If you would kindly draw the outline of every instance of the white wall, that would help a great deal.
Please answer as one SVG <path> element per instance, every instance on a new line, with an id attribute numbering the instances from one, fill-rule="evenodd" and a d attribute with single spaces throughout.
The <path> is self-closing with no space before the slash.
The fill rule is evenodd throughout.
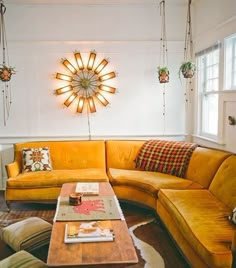
<path id="1" fill-rule="evenodd" d="M 236 125 L 229 125 L 228 120 L 229 115 L 236 118 L 236 91 L 224 91 L 224 60 L 224 38 L 233 34 L 236 33 L 236 0 L 198 0 L 194 2 L 195 30 L 195 38 L 194 43 L 196 52 L 208 47 L 218 42 L 218 41 L 222 42 L 222 47 L 220 71 L 220 89 L 221 91 L 219 103 L 219 139 L 217 143 L 199 136 L 197 132 L 197 96 L 195 99 L 195 134 L 194 141 L 202 145 L 221 149 L 236 153 Z"/>
<path id="2" fill-rule="evenodd" d="M 85 58 L 91 50 L 95 49 L 99 58 L 109 57 L 109 69 L 118 72 L 118 77 L 110 81 L 112 85 L 118 88 L 118 92 L 110 97 L 110 106 L 105 108 L 97 105 L 97 113 L 90 116 L 92 139 L 110 138 L 133 139 L 160 137 L 183 139 L 185 132 L 185 100 L 183 86 L 178 77 L 178 68 L 183 58 L 183 42 L 185 31 L 186 5 L 184 0 L 176 0 L 168 1 L 166 8 L 166 19 L 169 54 L 170 82 L 166 87 L 166 116 L 163 118 L 163 87 L 158 83 L 157 68 L 159 64 L 160 15 L 158 3 L 154 1 L 91 1 L 87 4 L 83 0 L 81 5 L 72 1 L 63 1 L 67 4 L 47 4 L 42 1 L 29 1 L 11 0 L 7 6 L 6 24 L 10 62 L 17 70 L 11 81 L 13 101 L 9 119 L 4 128 L 2 110 L 0 110 L 0 139 L 2 163 L 3 185 L 6 178 L 4 165 L 13 160 L 13 143 L 29 140 L 70 139 L 88 139 L 88 129 L 87 118 L 85 114 L 76 114 L 74 108 L 63 109 L 62 104 L 66 97 L 53 95 L 53 91 L 61 86 L 61 82 L 53 77 L 56 72 L 65 71 L 59 60 L 64 57 L 72 58 L 74 50 L 79 50 Z"/>

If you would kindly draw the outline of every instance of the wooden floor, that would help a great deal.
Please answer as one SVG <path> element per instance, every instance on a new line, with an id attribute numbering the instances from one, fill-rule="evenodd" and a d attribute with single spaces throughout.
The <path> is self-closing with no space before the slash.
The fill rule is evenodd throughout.
<path id="1" fill-rule="evenodd" d="M 146 220 L 147 218 L 154 217 L 156 218 L 155 223 L 150 224 L 147 228 L 137 229 L 137 237 L 155 248 L 163 258 L 165 263 L 165 268 L 188 268 L 190 267 L 180 253 L 161 222 L 158 218 L 154 211 L 146 208 L 143 208 L 133 204 L 121 202 L 121 205 L 128 227 L 132 226 Z M 51 204 L 35 204 L 29 203 L 25 204 L 21 203 L 13 203 L 11 206 L 11 210 L 10 214 L 6 212 L 6 207 L 4 197 L 4 192 L 0 190 L 0 228 L 1 228 L 22 218 L 33 216 L 38 216 L 48 221 L 52 221 L 55 209 L 56 206 Z M 0 240 L 0 260 L 14 253 L 14 251 L 7 246 Z M 48 248 L 44 247 L 41 251 L 34 252 L 34 255 L 45 261 L 46 261 Z M 128 267 L 132 268 L 143 268 L 145 262 L 141 259 L 140 252 L 136 251 L 139 257 L 139 263 Z"/>

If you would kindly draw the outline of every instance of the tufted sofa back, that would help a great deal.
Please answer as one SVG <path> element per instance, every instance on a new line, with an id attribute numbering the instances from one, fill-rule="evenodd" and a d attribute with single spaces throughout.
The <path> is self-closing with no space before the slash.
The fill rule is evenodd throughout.
<path id="1" fill-rule="evenodd" d="M 227 205 L 232 209 L 236 206 L 236 156 L 232 155 L 223 162 L 213 179 L 210 185 L 209 190 L 220 200 Z"/>
<path id="2" fill-rule="evenodd" d="M 214 149 L 205 148 L 201 147 L 197 147 L 194 151 L 191 157 L 186 173 L 185 178 L 201 184 L 204 188 L 208 188 L 210 184 L 218 169 L 225 159 L 229 157 L 231 153 L 226 152 Z M 138 153 L 145 140 L 106 140 L 106 153 L 107 169 L 112 168 L 132 170 L 136 169 L 134 160 Z"/>
<path id="3" fill-rule="evenodd" d="M 132 170 L 136 169 L 135 167 L 135 163 L 134 161 L 141 147 L 145 141 L 146 140 L 107 140 L 106 143 L 106 154 L 107 166 L 107 170 L 110 168 L 123 169 Z"/>
<path id="4" fill-rule="evenodd" d="M 22 167 L 22 148 L 28 148 L 49 147 L 52 164 L 53 169 L 70 169 L 93 168 L 101 168 L 105 170 L 105 142 L 101 140 L 97 141 L 92 141 L 79 140 L 75 141 L 45 141 L 31 142 L 21 143 L 15 144 L 15 161 L 17 161 L 21 171 Z"/>
<path id="5" fill-rule="evenodd" d="M 226 158 L 227 158 L 232 154 L 230 153 L 214 149 L 211 149 L 203 147 L 197 147 L 193 153 L 190 160 L 187 171 L 186 172 L 185 178 L 196 182 L 200 184 L 206 188 L 208 188 L 211 182 L 220 166 Z"/>

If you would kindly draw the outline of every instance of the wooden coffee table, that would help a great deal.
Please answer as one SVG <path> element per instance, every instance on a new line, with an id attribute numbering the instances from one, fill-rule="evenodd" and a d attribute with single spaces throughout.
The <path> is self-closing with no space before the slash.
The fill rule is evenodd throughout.
<path id="1" fill-rule="evenodd" d="M 133 264 L 138 262 L 138 260 L 134 246 L 125 220 L 112 220 L 111 222 L 115 237 L 114 241 L 108 242 L 77 243 L 73 244 L 65 244 L 64 241 L 65 224 L 68 222 L 55 222 L 53 225 L 50 243 L 49 247 L 47 263 L 48 267 L 94 267 L 91 265 L 96 265 L 96 267 L 125 267 L 129 264 Z M 99 185 L 99 195 L 104 196 L 113 196 L 114 192 L 109 182 L 101 182 Z M 67 183 L 62 186 L 60 196 L 63 197 L 67 196 L 75 191 L 76 183 Z"/>

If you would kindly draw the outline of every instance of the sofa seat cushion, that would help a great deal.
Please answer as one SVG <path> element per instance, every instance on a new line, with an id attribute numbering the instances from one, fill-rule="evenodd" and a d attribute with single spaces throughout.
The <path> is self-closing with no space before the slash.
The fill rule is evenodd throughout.
<path id="1" fill-rule="evenodd" d="M 230 261 L 232 261 L 231 245 L 233 234 L 235 230 L 235 226 L 228 220 L 228 215 L 232 212 L 230 208 L 220 201 L 209 191 L 204 189 L 200 190 L 199 189 L 185 190 L 180 191 L 167 189 L 163 189 L 159 191 L 158 198 L 159 202 L 164 206 L 173 219 L 173 223 L 177 226 L 184 237 L 199 256 L 211 267 L 230 267 Z"/>
<path id="2" fill-rule="evenodd" d="M 108 178 L 104 169 L 88 168 L 90 169 L 74 169 L 62 170 L 42 171 L 26 173 L 22 173 L 16 177 L 7 179 L 7 188 L 26 188 L 45 187 L 49 187 L 60 186 L 64 183 L 68 182 L 87 181 L 108 181 Z"/>
<path id="3" fill-rule="evenodd" d="M 133 187 L 150 194 L 156 196 L 157 192 L 162 188 L 184 189 L 195 188 L 202 188 L 202 186 L 192 181 L 166 174 L 157 172 L 132 170 L 118 169 L 110 168 L 108 171 L 108 175 L 113 186 L 114 185 L 125 185 Z"/>

